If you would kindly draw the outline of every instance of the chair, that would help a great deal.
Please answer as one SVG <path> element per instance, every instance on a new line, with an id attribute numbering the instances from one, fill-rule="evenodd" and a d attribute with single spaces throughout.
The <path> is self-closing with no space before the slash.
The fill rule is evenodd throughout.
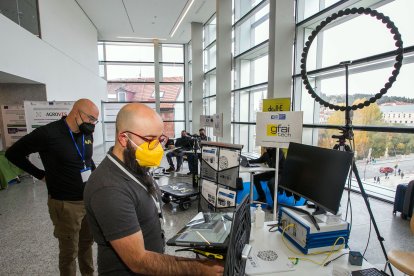
<path id="1" fill-rule="evenodd" d="M 389 262 L 390 263 L 397 269 L 405 274 L 410 275 L 414 275 L 414 252 L 410 252 L 397 250 L 392 250 L 388 252 L 388 256 Z M 414 214 L 411 218 L 410 223 L 410 227 L 412 232 L 414 233 Z"/>

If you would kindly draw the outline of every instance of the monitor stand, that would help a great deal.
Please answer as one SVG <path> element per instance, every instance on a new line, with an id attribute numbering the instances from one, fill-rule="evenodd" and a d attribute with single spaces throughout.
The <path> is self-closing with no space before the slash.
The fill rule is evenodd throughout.
<path id="1" fill-rule="evenodd" d="M 311 209 L 315 209 L 315 210 L 312 214 L 313 216 L 317 215 L 326 214 L 326 210 L 309 201 L 307 201 L 306 206 L 306 207 Z"/>

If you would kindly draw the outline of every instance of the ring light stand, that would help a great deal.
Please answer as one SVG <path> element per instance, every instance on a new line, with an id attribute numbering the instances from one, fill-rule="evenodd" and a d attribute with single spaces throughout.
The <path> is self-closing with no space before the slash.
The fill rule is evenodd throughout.
<path id="1" fill-rule="evenodd" d="M 353 133 L 350 115 L 351 110 L 363 109 L 382 97 L 394 83 L 402 65 L 403 55 L 403 42 L 401 39 L 401 35 L 393 22 L 386 16 L 378 11 L 367 8 L 354 8 L 342 10 L 329 16 L 318 25 L 308 38 L 302 53 L 301 64 L 301 76 L 306 89 L 311 96 L 321 105 L 337 111 L 345 111 L 345 127 L 340 129 L 342 135 L 333 135 L 332 138 L 339 139 L 339 144 L 335 145 L 334 149 L 352 151 L 350 147 L 344 143 L 347 140 L 353 140 Z M 369 15 L 381 21 L 390 31 L 395 41 L 396 50 L 394 51 L 395 57 L 394 69 L 384 86 L 376 95 L 363 103 L 355 104 L 350 106 L 348 102 L 348 88 L 349 66 L 353 61 L 346 61 L 339 63 L 345 67 L 345 78 L 346 86 L 345 93 L 346 106 L 335 105 L 324 100 L 316 93 L 310 84 L 307 76 L 306 61 L 310 46 L 317 35 L 327 24 L 337 19 L 352 14 Z M 384 238 L 381 236 L 369 203 L 368 197 L 362 184 L 354 158 L 352 165 L 352 170 L 356 178 L 363 198 L 382 249 L 385 258 L 392 276 L 394 274 L 392 268 L 389 262 L 387 254 L 383 243 Z"/>

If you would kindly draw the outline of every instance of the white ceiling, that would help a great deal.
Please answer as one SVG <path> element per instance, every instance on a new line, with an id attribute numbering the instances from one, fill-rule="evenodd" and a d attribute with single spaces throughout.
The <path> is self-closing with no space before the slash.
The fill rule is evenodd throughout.
<path id="1" fill-rule="evenodd" d="M 186 43 L 191 40 L 191 22 L 196 22 L 205 23 L 215 12 L 216 0 L 195 0 L 189 11 L 172 38 L 170 36 L 171 31 L 187 4 L 190 0 L 75 0 L 96 27 L 98 31 L 98 40 L 125 41 L 150 41 L 155 38 L 168 40 L 160 40 L 160 42 L 177 43 Z M 136 39 L 140 37 L 150 39 Z"/>

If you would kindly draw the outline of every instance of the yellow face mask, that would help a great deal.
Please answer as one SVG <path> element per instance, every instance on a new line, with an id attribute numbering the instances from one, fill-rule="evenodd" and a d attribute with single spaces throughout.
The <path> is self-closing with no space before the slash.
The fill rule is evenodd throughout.
<path id="1" fill-rule="evenodd" d="M 164 151 L 160 143 L 153 149 L 151 151 L 149 148 L 148 142 L 145 142 L 139 146 L 134 143 L 131 139 L 128 140 L 130 140 L 132 144 L 136 146 L 135 156 L 137 161 L 140 166 L 145 167 L 157 167 L 160 165 L 163 155 Z"/>

